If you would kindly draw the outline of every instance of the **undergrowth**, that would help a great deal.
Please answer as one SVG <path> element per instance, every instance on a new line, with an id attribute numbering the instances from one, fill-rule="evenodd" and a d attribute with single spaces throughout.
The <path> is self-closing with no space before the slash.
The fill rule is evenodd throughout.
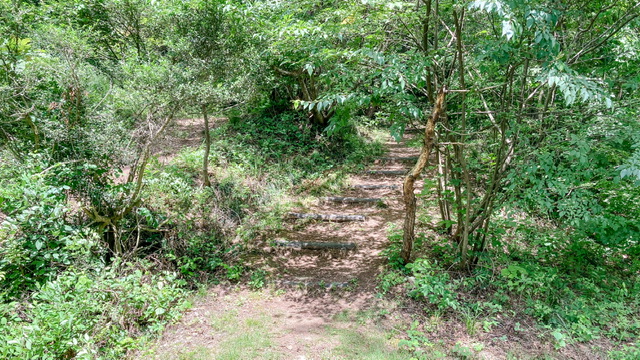
<path id="1" fill-rule="evenodd" d="M 495 248 L 469 273 L 456 270 L 452 265 L 454 259 L 447 258 L 443 250 L 451 246 L 437 234 L 421 235 L 416 251 L 419 255 L 413 263 L 402 266 L 398 260 L 402 236 L 396 231 L 390 236 L 391 244 L 386 253 L 391 268 L 380 276 L 379 288 L 381 293 L 413 298 L 421 304 L 426 319 L 440 319 L 439 323 L 452 322 L 462 323 L 469 336 L 483 338 L 482 334 L 506 338 L 514 332 L 530 332 L 546 340 L 557 350 L 579 343 L 590 344 L 598 339 L 595 349 L 608 354 L 611 359 L 637 359 L 640 348 L 637 340 L 640 335 L 640 263 L 625 250 L 605 248 L 591 240 L 573 237 L 565 232 L 551 229 L 545 230 L 531 224 L 518 226 L 510 239 L 503 239 L 501 243 L 509 251 L 501 252 L 500 248 Z M 407 333 L 410 339 L 417 337 L 412 332 L 418 331 L 425 340 L 419 343 L 411 342 L 414 351 L 420 353 L 433 345 L 429 332 L 435 330 L 426 322 Z M 510 319 L 517 319 L 514 326 Z"/>
<path id="2" fill-rule="evenodd" d="M 245 279 L 254 287 L 263 287 L 266 274 L 260 269 L 251 269 L 242 262 L 242 254 L 261 233 L 278 228 L 288 205 L 286 198 L 293 193 L 321 193 L 342 185 L 347 173 L 364 167 L 367 161 L 382 152 L 380 144 L 363 138 L 354 129 L 330 136 L 306 125 L 306 120 L 291 112 L 268 117 L 256 116 L 223 123 L 211 131 L 213 141 L 210 159 L 213 186 L 204 188 L 201 183 L 202 149 L 184 149 L 166 166 L 153 159 L 146 170 L 141 203 L 119 223 L 119 234 L 125 243 L 135 245 L 120 259 L 105 263 L 106 244 L 102 241 L 101 228 L 88 221 L 83 211 L 84 199 L 74 194 L 102 189 L 114 194 L 122 187 L 104 176 L 118 171 L 74 162 L 59 163 L 44 153 L 34 154 L 21 164 L 3 153 L 0 171 L 0 357 L 8 359 L 120 358 L 135 351 L 148 337 L 159 333 L 166 324 L 176 320 L 188 304 L 188 295 L 203 283 L 222 281 L 236 282 Z"/>
<path id="3" fill-rule="evenodd" d="M 143 262 L 127 264 L 118 271 L 113 267 L 98 273 L 72 268 L 40 286 L 30 294 L 30 301 L 12 301 L 0 303 L 0 344 L 0 356 L 4 359 L 71 359 L 120 358 L 147 336 L 159 333 L 167 322 L 177 319 L 190 304 L 184 299 L 186 294 L 176 281 L 176 274 L 168 272 L 159 272 Z"/>

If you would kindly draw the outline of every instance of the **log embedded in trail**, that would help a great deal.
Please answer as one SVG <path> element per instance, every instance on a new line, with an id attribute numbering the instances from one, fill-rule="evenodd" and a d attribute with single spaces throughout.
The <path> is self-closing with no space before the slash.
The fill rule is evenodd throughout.
<path id="1" fill-rule="evenodd" d="M 415 237 L 415 231 L 416 198 L 414 192 L 415 181 L 419 176 L 428 163 L 430 153 L 433 146 L 435 136 L 435 125 L 439 118 L 444 113 L 445 104 L 446 90 L 441 88 L 436 99 L 432 113 L 426 124 L 424 140 L 420 155 L 417 162 L 404 179 L 403 188 L 403 197 L 405 204 L 405 211 L 406 211 L 403 229 L 403 245 L 400 256 L 405 264 L 410 261 L 411 253 Z"/>
<path id="2" fill-rule="evenodd" d="M 407 157 L 383 157 L 379 158 L 379 160 L 384 161 L 399 161 L 403 162 L 410 161 L 416 161 L 420 158 L 416 156 L 409 156 Z"/>
<path id="3" fill-rule="evenodd" d="M 351 250 L 356 248 L 356 243 L 345 243 L 323 242 L 300 242 L 280 240 L 277 240 L 273 242 L 275 246 L 283 247 L 300 249 L 317 250 L 336 249 L 347 250 Z"/>
<path id="4" fill-rule="evenodd" d="M 407 170 L 370 170 L 366 172 L 368 173 L 366 174 L 375 175 L 405 175 L 407 172 Z"/>
<path id="5" fill-rule="evenodd" d="M 358 189 L 367 190 L 386 189 L 393 189 L 391 190 L 399 189 L 399 185 L 355 185 L 351 188 Z"/>
<path id="6" fill-rule="evenodd" d="M 382 198 L 369 198 L 347 197 L 326 197 L 322 199 L 322 200 L 326 202 L 332 202 L 353 203 L 377 203 L 382 202 Z"/>
<path id="7" fill-rule="evenodd" d="M 302 219 L 310 219 L 326 221 L 344 222 L 351 221 L 365 221 L 366 217 L 362 215 L 348 215 L 326 214 L 318 214 L 296 213 L 288 213 L 289 218 Z"/>
<path id="8" fill-rule="evenodd" d="M 313 281 L 290 281 L 285 280 L 277 282 L 279 285 L 284 286 L 309 287 L 321 287 L 329 289 L 334 288 L 345 288 L 349 287 L 354 286 L 355 282 L 352 281 L 348 282 L 335 282 Z"/>

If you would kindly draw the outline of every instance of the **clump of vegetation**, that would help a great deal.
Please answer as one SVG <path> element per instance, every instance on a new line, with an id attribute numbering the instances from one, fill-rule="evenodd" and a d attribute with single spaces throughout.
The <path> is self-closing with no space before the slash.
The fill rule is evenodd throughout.
<path id="1" fill-rule="evenodd" d="M 623 252 L 611 251 L 605 256 L 599 246 L 582 241 L 567 241 L 560 247 L 558 235 L 567 236 L 557 231 L 540 232 L 538 226 L 522 225 L 517 228 L 517 233 L 527 234 L 520 246 L 511 244 L 507 253 L 495 256 L 491 267 L 477 267 L 468 274 L 453 270 L 449 264 L 426 260 L 440 258 L 437 241 L 420 251 L 421 258 L 400 270 L 390 271 L 381 277 L 381 290 L 404 293 L 424 304 L 425 315 L 441 317 L 444 322 L 463 321 L 470 336 L 485 332 L 498 336 L 511 331 L 512 317 L 518 319 L 523 327 L 525 323 L 536 324 L 535 328 L 527 330 L 515 330 L 534 332 L 545 338 L 559 349 L 575 343 L 588 342 L 598 339 L 608 339 L 610 348 L 632 349 L 640 331 L 638 319 L 638 299 L 640 289 L 635 275 L 639 269 L 637 261 L 628 259 Z M 622 356 L 623 352 L 613 351 L 617 358 L 632 359 L 632 355 Z M 514 314 L 505 318 L 504 313 Z"/>
<path id="2" fill-rule="evenodd" d="M 113 267 L 104 269 L 98 274 L 92 274 L 77 268 L 69 269 L 55 279 L 47 282 L 31 293 L 29 302 L 4 300 L 0 306 L 0 324 L 3 331 L 0 337 L 4 345 L 0 347 L 0 355 L 7 359 L 30 358 L 94 358 L 98 357 L 117 358 L 123 356 L 145 337 L 160 332 L 166 323 L 178 318 L 189 305 L 185 300 L 185 291 L 177 285 L 175 274 L 158 272 L 149 265 L 137 264 L 123 264 L 118 271 Z"/>

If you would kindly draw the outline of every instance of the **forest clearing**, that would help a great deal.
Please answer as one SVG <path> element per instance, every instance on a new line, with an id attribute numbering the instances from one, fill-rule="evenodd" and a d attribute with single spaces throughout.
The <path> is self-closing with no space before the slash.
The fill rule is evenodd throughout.
<path id="1" fill-rule="evenodd" d="M 640 1 L 553 1 L 211 0 L 0 0 L 0 359 L 587 359 L 640 360 L 640 35 Z"/>

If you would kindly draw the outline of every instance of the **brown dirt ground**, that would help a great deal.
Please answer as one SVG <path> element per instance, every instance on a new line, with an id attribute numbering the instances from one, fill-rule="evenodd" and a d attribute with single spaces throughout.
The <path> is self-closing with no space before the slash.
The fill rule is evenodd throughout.
<path id="1" fill-rule="evenodd" d="M 356 189 L 349 189 L 335 196 L 354 197 L 377 197 L 383 199 L 383 204 L 354 204 L 330 203 L 319 201 L 305 208 L 296 209 L 297 212 L 321 214 L 360 215 L 367 216 L 364 222 L 335 222 L 307 221 L 303 229 L 298 229 L 300 220 L 290 221 L 283 232 L 273 238 L 295 241 L 334 242 L 356 242 L 356 250 L 299 250 L 287 248 L 274 248 L 269 255 L 255 258 L 255 266 L 271 269 L 273 273 L 277 274 L 281 283 L 290 284 L 332 284 L 344 286 L 348 284 L 356 285 L 362 294 L 368 296 L 375 295 L 376 278 L 386 263 L 381 253 L 388 245 L 388 229 L 391 224 L 400 226 L 404 212 L 400 189 L 378 189 L 374 190 Z M 351 185 L 402 185 L 402 176 L 373 175 L 364 173 L 352 176 L 349 181 Z M 419 149 L 406 147 L 404 142 L 399 144 L 391 140 L 387 144 L 389 157 L 404 156 L 418 156 Z M 393 170 L 408 169 L 409 164 L 391 161 L 392 162 L 378 162 L 369 170 Z M 271 239 L 267 239 L 266 247 Z"/>

